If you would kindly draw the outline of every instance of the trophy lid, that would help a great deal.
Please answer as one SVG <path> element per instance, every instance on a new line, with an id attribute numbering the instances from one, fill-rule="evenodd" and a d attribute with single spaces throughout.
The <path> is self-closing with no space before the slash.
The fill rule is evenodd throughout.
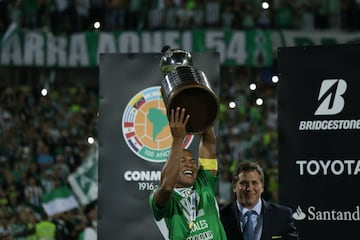
<path id="1" fill-rule="evenodd" d="M 167 45 L 163 47 L 162 51 L 163 55 L 160 61 L 160 69 L 163 75 L 164 76 L 175 69 L 180 66 L 193 66 L 193 63 L 191 53 L 187 51 L 180 49 L 173 49 L 168 45 Z"/>

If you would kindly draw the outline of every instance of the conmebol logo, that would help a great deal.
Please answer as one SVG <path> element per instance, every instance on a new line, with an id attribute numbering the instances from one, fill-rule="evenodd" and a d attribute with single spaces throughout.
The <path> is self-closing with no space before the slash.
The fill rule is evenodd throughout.
<path id="1" fill-rule="evenodd" d="M 345 102 L 343 97 L 342 96 L 345 92 L 347 88 L 347 83 L 342 79 L 327 79 L 322 81 L 321 87 L 319 93 L 318 99 L 320 103 L 320 104 L 316 111 L 315 110 L 315 115 L 334 115 L 339 113 L 342 111 Z"/>
<path id="2" fill-rule="evenodd" d="M 165 162 L 170 152 L 172 140 L 170 129 L 168 125 L 168 121 L 165 107 L 160 90 L 160 86 L 155 86 L 153 87 L 147 88 L 140 91 L 134 95 L 127 105 L 124 111 L 122 121 L 122 128 L 124 139 L 130 149 L 139 157 L 147 161 L 154 162 Z M 188 148 L 194 137 L 193 135 L 187 135 L 184 141 L 184 148 Z"/>

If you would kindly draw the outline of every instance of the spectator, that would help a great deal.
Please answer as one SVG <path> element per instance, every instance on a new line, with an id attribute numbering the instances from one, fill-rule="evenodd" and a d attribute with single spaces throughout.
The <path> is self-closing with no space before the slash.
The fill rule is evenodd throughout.
<path id="1" fill-rule="evenodd" d="M 50 149 L 48 145 L 41 141 L 39 141 L 38 151 L 37 158 L 37 163 L 39 164 L 40 168 L 42 171 L 52 167 L 52 166 L 54 162 L 54 156 L 50 153 Z"/>
<path id="2" fill-rule="evenodd" d="M 148 8 L 147 17 L 147 26 L 149 30 L 154 30 L 159 29 L 162 27 L 163 21 L 163 16 L 164 12 L 163 10 L 157 2 L 158 1 L 150 1 L 149 10 Z"/>
<path id="3" fill-rule="evenodd" d="M 298 4 L 298 9 L 300 13 L 300 24 L 299 28 L 300 30 L 309 31 L 313 31 L 315 28 L 315 16 L 317 5 L 318 0 L 300 0 Z"/>
<path id="4" fill-rule="evenodd" d="M 41 207 L 41 198 L 43 194 L 43 190 L 40 186 L 37 180 L 34 176 L 29 176 L 28 179 L 28 183 L 25 187 L 24 192 L 25 200 L 31 205 L 35 207 Z"/>
<path id="5" fill-rule="evenodd" d="M 77 24 L 76 29 L 77 31 L 81 31 L 89 29 L 90 25 L 89 21 L 90 9 L 90 0 L 77 0 L 75 1 L 75 5 Z"/>
<path id="6" fill-rule="evenodd" d="M 126 12 L 127 6 L 127 1 L 125 0 L 105 0 L 105 26 L 107 30 L 123 30 L 125 27 Z"/>
<path id="7" fill-rule="evenodd" d="M 211 27 L 209 28 L 215 27 L 219 27 L 220 22 L 221 18 L 221 7 L 220 0 L 206 0 L 205 3 L 204 7 L 205 11 L 205 21 L 206 27 Z"/>
<path id="8" fill-rule="evenodd" d="M 274 14 L 274 27 L 277 29 L 293 29 L 294 27 L 295 18 L 294 7 L 294 2 L 290 0 L 278 0 L 273 2 Z"/>
<path id="9" fill-rule="evenodd" d="M 250 2 L 245 2 L 243 6 L 240 11 L 241 11 L 241 28 L 245 30 L 252 29 L 256 26 L 255 12 L 253 4 Z"/>
<path id="10" fill-rule="evenodd" d="M 79 236 L 79 240 L 96 240 L 97 238 L 97 201 L 94 201 L 87 205 L 84 209 L 84 213 L 86 217 L 85 222 L 86 222 L 86 226 Z"/>
<path id="11" fill-rule="evenodd" d="M 35 232 L 37 239 L 44 239 L 51 240 L 55 240 L 56 234 L 56 226 L 49 218 L 43 210 L 41 213 L 42 217 L 40 219 L 35 225 Z"/>
<path id="12" fill-rule="evenodd" d="M 55 159 L 55 163 L 53 167 L 54 173 L 55 173 L 55 177 L 62 181 L 63 183 L 67 182 L 68 177 L 71 172 L 69 167 L 66 163 L 62 155 L 60 154 L 58 154 Z"/>
<path id="13" fill-rule="evenodd" d="M 318 5 L 316 9 L 316 19 L 315 24 L 317 29 L 321 29 L 323 30 L 329 28 L 329 15 L 328 0 L 319 0 Z"/>
<path id="14" fill-rule="evenodd" d="M 49 192 L 54 189 L 55 189 L 55 184 L 54 179 L 55 181 L 54 171 L 51 169 L 46 169 L 43 173 L 43 175 L 41 179 L 41 185 L 44 190 L 44 192 Z"/>
<path id="15" fill-rule="evenodd" d="M 140 22 L 141 24 L 141 19 L 142 5 L 145 5 L 146 7 L 146 3 L 144 3 L 148 1 L 136 0 L 132 0 L 130 2 L 129 0 L 128 12 L 127 21 L 127 25 L 126 29 L 132 30 L 139 29 L 141 28 Z"/>
<path id="16" fill-rule="evenodd" d="M 196 1 L 193 8 L 193 15 L 192 26 L 194 26 L 194 28 L 203 28 L 205 25 L 205 18 L 204 3 L 203 5 L 202 1 Z"/>
<path id="17" fill-rule="evenodd" d="M 24 22 L 23 26 L 28 29 L 33 30 L 37 28 L 38 26 L 38 17 L 37 19 L 38 13 L 39 8 L 38 10 L 39 5 L 38 0 L 26 0 L 21 2 L 22 4 L 22 10 L 24 18 Z"/>
<path id="18" fill-rule="evenodd" d="M 341 24 L 341 0 L 328 0 L 327 5 L 328 3 L 328 13 L 329 29 L 332 30 L 340 30 Z"/>
<path id="19" fill-rule="evenodd" d="M 234 16 L 232 9 L 232 6 L 230 4 L 226 4 L 223 8 L 221 14 L 221 26 L 226 29 L 232 29 L 233 26 Z"/>
<path id="20" fill-rule="evenodd" d="M 182 9 L 177 9 L 179 8 L 175 5 L 174 0 L 165 0 L 165 6 L 163 10 L 163 18 L 162 23 L 163 21 L 163 27 L 166 29 L 176 29 L 177 27 L 182 28 L 183 24 L 183 16 L 180 14 Z"/>

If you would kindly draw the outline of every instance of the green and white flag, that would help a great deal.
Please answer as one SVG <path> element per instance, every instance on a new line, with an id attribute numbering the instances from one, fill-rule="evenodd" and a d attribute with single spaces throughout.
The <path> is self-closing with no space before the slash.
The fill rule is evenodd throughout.
<path id="1" fill-rule="evenodd" d="M 82 206 L 84 206 L 97 199 L 98 197 L 98 147 L 96 142 L 92 150 L 84 161 L 84 163 L 76 169 L 74 173 L 70 174 L 68 178 L 68 181 L 74 193 Z"/>
<path id="2" fill-rule="evenodd" d="M 84 229 L 80 234 L 78 240 L 97 240 L 97 232 L 92 228 L 88 227 Z"/>
<path id="3" fill-rule="evenodd" d="M 79 207 L 79 205 L 76 199 L 71 190 L 67 187 L 66 186 L 62 186 L 44 194 L 42 197 L 42 205 L 44 209 L 48 216 L 52 216 L 56 214 L 64 212 Z"/>

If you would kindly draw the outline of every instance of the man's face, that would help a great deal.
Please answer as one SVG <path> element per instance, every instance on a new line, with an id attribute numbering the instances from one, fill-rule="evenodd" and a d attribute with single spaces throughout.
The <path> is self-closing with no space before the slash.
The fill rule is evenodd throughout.
<path id="1" fill-rule="evenodd" d="M 259 200 L 264 190 L 264 186 L 262 181 L 261 180 L 261 176 L 257 171 L 253 170 L 252 171 L 242 172 L 238 175 L 239 179 L 238 183 L 233 184 L 233 191 L 236 195 L 238 201 L 245 207 L 250 209 L 254 207 Z"/>
<path id="2" fill-rule="evenodd" d="M 190 152 L 186 151 L 184 151 L 183 156 L 180 160 L 180 167 L 177 184 L 177 187 L 188 187 L 193 186 L 194 183 L 197 176 L 197 169 L 196 162 L 193 156 Z"/>

